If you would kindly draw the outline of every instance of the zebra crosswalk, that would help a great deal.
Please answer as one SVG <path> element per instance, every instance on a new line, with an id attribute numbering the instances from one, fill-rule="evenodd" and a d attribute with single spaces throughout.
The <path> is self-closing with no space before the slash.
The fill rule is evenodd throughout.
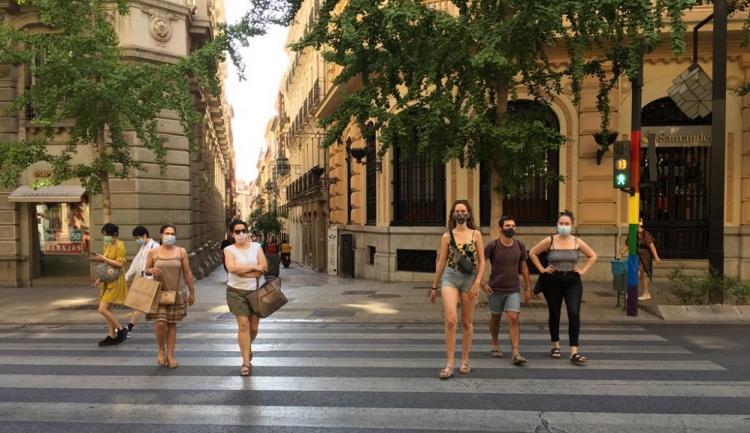
<path id="1" fill-rule="evenodd" d="M 226 321 L 191 322 L 178 330 L 177 354 L 181 367 L 175 370 L 156 367 L 154 338 L 143 326 L 123 345 L 103 349 L 96 346 L 102 330 L 96 326 L 0 328 L 0 432 L 216 432 L 336 432 L 552 432 L 750 432 L 750 383 L 720 364 L 638 326 L 590 326 L 583 329 L 581 348 L 591 359 L 583 368 L 548 356 L 548 337 L 543 327 L 525 326 L 521 346 L 529 361 L 525 367 L 514 367 L 509 360 L 489 357 L 489 337 L 477 327 L 471 361 L 473 373 L 441 382 L 436 376 L 444 361 L 441 325 L 394 325 L 264 322 L 254 346 L 253 373 L 248 379 L 238 376 L 240 364 L 233 323 Z"/>

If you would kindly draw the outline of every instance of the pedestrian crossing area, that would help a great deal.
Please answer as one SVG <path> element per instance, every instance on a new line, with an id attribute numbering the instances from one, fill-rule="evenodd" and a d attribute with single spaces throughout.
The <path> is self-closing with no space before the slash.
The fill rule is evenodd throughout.
<path id="1" fill-rule="evenodd" d="M 239 377 L 240 361 L 233 322 L 221 320 L 187 323 L 178 330 L 177 356 L 181 367 L 173 370 L 157 367 L 154 338 L 150 330 L 141 325 L 127 342 L 117 347 L 97 347 L 103 332 L 101 326 L 25 327 L 0 326 L 0 432 L 153 432 L 333 432 L 571 432 L 750 432 L 750 383 L 739 373 L 702 354 L 698 354 L 640 326 L 622 325 L 583 326 L 581 351 L 591 359 L 587 366 L 575 366 L 567 361 L 564 338 L 562 360 L 550 359 L 547 329 L 541 326 L 525 325 L 522 331 L 522 351 L 530 361 L 523 367 L 512 366 L 506 334 L 502 336 L 506 359 L 491 358 L 489 334 L 476 325 L 470 373 L 442 381 L 436 375 L 444 365 L 442 325 L 382 325 L 304 322 L 263 322 L 254 348 L 252 377 Z"/>

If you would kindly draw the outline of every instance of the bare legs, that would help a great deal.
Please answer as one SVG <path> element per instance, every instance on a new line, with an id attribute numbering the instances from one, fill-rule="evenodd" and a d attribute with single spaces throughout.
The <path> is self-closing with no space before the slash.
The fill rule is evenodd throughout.
<path id="1" fill-rule="evenodd" d="M 154 330 L 158 349 L 159 352 L 158 357 L 158 363 L 161 367 L 166 365 L 166 346 L 167 332 L 168 326 L 166 322 L 161 321 L 157 321 L 154 326 Z"/>
<path id="2" fill-rule="evenodd" d="M 638 298 L 641 300 L 647 300 L 651 299 L 652 295 L 650 289 L 650 282 L 648 276 L 645 271 L 639 270 L 639 278 L 641 286 L 644 288 L 643 295 Z"/>
<path id="3" fill-rule="evenodd" d="M 457 322 L 457 304 L 460 297 L 461 303 L 462 346 L 462 356 L 461 365 L 468 365 L 473 333 L 473 316 L 475 301 L 469 298 L 468 293 L 460 293 L 457 289 L 450 287 L 442 287 L 441 294 L 444 310 L 445 332 L 446 362 L 446 370 L 452 370 L 455 362 L 455 338 Z"/>
<path id="4" fill-rule="evenodd" d="M 492 342 L 492 346 L 493 350 L 497 350 L 498 352 L 502 353 L 500 346 L 499 335 L 501 323 L 502 314 L 498 314 L 490 313 L 489 328 Z"/>
<path id="5" fill-rule="evenodd" d="M 512 348 L 512 354 L 514 355 L 519 353 L 520 341 L 520 313 L 513 311 L 506 311 L 505 313 L 508 320 L 509 336 Z M 500 331 L 502 314 L 495 314 L 491 313 L 490 315 L 489 326 L 492 342 L 493 349 L 501 350 L 500 347 L 499 335 Z"/>
<path id="6" fill-rule="evenodd" d="M 252 350 L 251 346 L 258 334 L 259 320 L 258 316 L 253 315 L 251 316 L 236 316 L 238 328 L 237 338 L 242 358 L 242 366 L 241 375 L 245 376 L 250 373 L 249 369 L 251 365 L 252 357 Z"/>
<path id="7" fill-rule="evenodd" d="M 520 313 L 513 311 L 507 311 L 506 316 L 508 320 L 509 330 L 509 334 L 512 347 L 512 355 L 514 356 L 519 354 L 520 340 L 520 318 L 519 320 Z"/>
<path id="8" fill-rule="evenodd" d="M 171 368 L 175 368 L 179 365 L 175 359 L 174 353 L 176 344 L 177 323 L 169 323 L 162 321 L 156 321 L 154 327 L 155 335 L 159 353 L 158 358 L 158 364 L 161 366 L 167 365 Z"/>
<path id="9" fill-rule="evenodd" d="M 117 338 L 117 330 L 122 329 L 122 327 L 116 317 L 111 310 L 111 304 L 105 301 L 100 301 L 98 311 L 106 320 L 108 324 L 109 334 L 110 338 Z"/>

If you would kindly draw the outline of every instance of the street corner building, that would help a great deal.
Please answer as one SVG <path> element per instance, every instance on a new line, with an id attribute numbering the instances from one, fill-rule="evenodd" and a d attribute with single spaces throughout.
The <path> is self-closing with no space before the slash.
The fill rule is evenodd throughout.
<path id="1" fill-rule="evenodd" d="M 158 120 L 158 130 L 167 150 L 167 171 L 162 175 L 150 151 L 136 144 L 132 150 L 135 158 L 143 163 L 145 170 L 132 172 L 127 179 L 111 179 L 112 221 L 120 227 L 120 236 L 125 242 L 129 258 L 134 256 L 138 248 L 129 233 L 135 225 L 143 225 L 157 238 L 161 224 L 170 223 L 177 227 L 179 245 L 189 250 L 194 274 L 201 278 L 220 264 L 218 244 L 224 237 L 226 221 L 234 213 L 234 181 L 235 165 L 231 129 L 232 111 L 223 94 L 217 97 L 200 93 L 196 87 L 195 102 L 204 119 L 197 127 L 197 147 L 191 152 L 177 116 L 164 113 Z M 88 258 L 91 251 L 101 253 L 101 197 L 86 192 L 75 179 L 60 185 L 34 189 L 33 185 L 50 177 L 52 172 L 42 164 L 35 164 L 24 173 L 16 189 L 0 189 L 0 286 L 30 286 L 47 282 L 88 281 L 92 274 Z M 130 14 L 116 17 L 115 24 L 123 57 L 136 61 L 155 62 L 174 62 L 213 36 L 218 24 L 224 22 L 224 2 L 220 0 L 140 1 L 129 1 Z M 23 67 L 0 65 L 0 110 L 5 110 L 30 84 L 31 74 Z M 17 113 L 0 113 L 0 132 L 7 140 L 20 139 L 34 133 L 33 110 L 28 109 Z M 38 25 L 38 18 L 33 11 L 6 1 L 0 1 L 0 19 L 18 28 Z M 222 80 L 227 76 L 226 64 L 219 67 Z M 66 126 L 61 124 L 57 132 L 64 135 Z"/>
<path id="2" fill-rule="evenodd" d="M 610 264 L 627 233 L 627 195 L 613 187 L 612 149 L 606 150 L 594 141 L 602 120 L 596 106 L 598 83 L 592 79 L 583 83 L 581 104 L 575 105 L 570 90 L 553 96 L 548 107 L 538 106 L 521 88 L 508 110 L 542 110 L 547 122 L 568 139 L 564 145 L 547 155 L 548 169 L 564 177 L 564 182 L 549 184 L 531 176 L 522 194 L 501 197 L 491 185 L 489 168 L 466 169 L 456 160 L 436 164 L 426 157 L 401 158 L 398 147 L 389 148 L 382 159 L 378 159 L 379 136 L 365 137 L 352 122 L 337 144 L 325 149 L 320 146 L 324 135 L 318 121 L 333 113 L 347 93 L 356 89 L 356 80 L 338 86 L 332 83 L 342 68 L 325 61 L 321 52 L 308 48 L 299 52 L 289 51 L 290 63 L 279 92 L 279 114 L 270 130 L 277 156 L 258 163 L 274 166 L 267 193 L 283 209 L 292 246 L 292 260 L 319 271 L 344 276 L 393 281 L 429 281 L 435 270 L 436 254 L 452 200 L 468 198 L 487 241 L 496 234 L 498 216 L 509 213 L 517 218 L 520 239 L 530 246 L 552 233 L 559 210 L 570 209 L 576 214 L 577 232 L 601 257 L 586 278 L 605 282 L 611 279 Z M 698 58 L 692 59 L 692 32 L 686 33 L 686 54 L 674 55 L 667 41 L 644 58 L 641 167 L 644 178 L 653 169 L 656 179 L 641 191 L 641 208 L 649 231 L 654 235 L 663 263 L 654 278 L 664 280 L 672 269 L 682 266 L 696 270 L 708 269 L 710 206 L 713 191 L 709 182 L 711 166 L 711 92 L 698 113 L 682 111 L 679 88 L 695 59 L 703 71 L 711 71 L 712 29 L 707 25 L 698 32 Z M 729 20 L 726 110 L 724 217 L 723 243 L 726 275 L 750 279 L 750 96 L 738 96 L 737 89 L 750 79 L 750 52 L 741 46 L 743 15 Z M 612 92 L 610 129 L 623 141 L 630 138 L 632 84 L 623 75 Z M 320 1 L 305 0 L 289 32 L 287 43 L 296 41 L 308 31 L 319 15 Z M 689 31 L 711 13 L 711 7 L 697 6 L 685 15 Z M 568 66 L 568 56 L 562 49 L 549 52 L 550 61 L 561 68 Z M 655 141 L 655 153 L 649 151 L 649 140 Z M 433 2 L 444 8 L 449 2 Z"/>

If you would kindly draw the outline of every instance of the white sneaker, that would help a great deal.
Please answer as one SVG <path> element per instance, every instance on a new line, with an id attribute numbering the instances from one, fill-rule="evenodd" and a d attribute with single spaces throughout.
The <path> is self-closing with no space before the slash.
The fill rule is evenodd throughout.
<path id="1" fill-rule="evenodd" d="M 644 296 L 640 296 L 639 295 L 638 300 L 650 300 L 651 298 L 651 296 L 649 295 L 642 295 Z"/>

